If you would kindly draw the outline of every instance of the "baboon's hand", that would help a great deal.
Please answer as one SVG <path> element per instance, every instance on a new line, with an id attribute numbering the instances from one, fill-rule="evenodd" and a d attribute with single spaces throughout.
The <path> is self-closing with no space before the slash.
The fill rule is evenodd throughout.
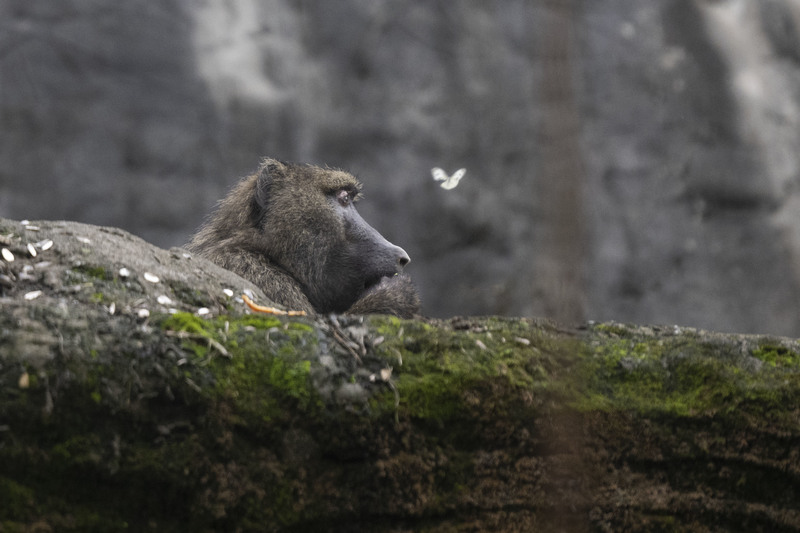
<path id="1" fill-rule="evenodd" d="M 395 276 L 383 278 L 380 282 L 368 290 L 346 313 L 353 314 L 392 314 L 402 318 L 411 318 L 420 311 L 420 300 L 416 289 L 408 276 L 403 273 Z"/>

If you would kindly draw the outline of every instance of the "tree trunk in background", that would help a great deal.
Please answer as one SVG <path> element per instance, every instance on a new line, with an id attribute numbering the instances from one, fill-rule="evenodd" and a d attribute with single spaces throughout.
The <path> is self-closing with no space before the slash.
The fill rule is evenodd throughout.
<path id="1" fill-rule="evenodd" d="M 574 29 L 574 9 L 572 0 L 558 0 L 549 3 L 550 9 L 544 10 L 546 21 L 540 40 L 542 77 L 540 101 L 543 105 L 540 136 L 541 173 L 535 182 L 540 206 L 541 224 L 546 227 L 545 236 L 535 259 L 536 276 L 534 298 L 544 300 L 545 314 L 565 323 L 577 323 L 585 319 L 585 299 L 584 272 L 586 249 L 583 197 L 584 173 L 580 143 L 581 127 L 575 88 L 576 51 Z"/>

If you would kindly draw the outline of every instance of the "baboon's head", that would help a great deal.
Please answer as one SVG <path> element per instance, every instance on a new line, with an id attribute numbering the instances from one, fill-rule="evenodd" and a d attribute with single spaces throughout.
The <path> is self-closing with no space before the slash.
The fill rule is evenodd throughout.
<path id="1" fill-rule="evenodd" d="M 401 248 L 392 244 L 361 218 L 354 205 L 359 199 L 361 185 L 353 176 L 345 172 L 305 165 L 290 164 L 267 159 L 262 165 L 255 181 L 252 209 L 253 221 L 262 234 L 263 252 L 301 283 L 308 298 L 318 312 L 344 312 L 364 293 L 387 277 L 392 277 L 410 261 L 408 254 Z"/>

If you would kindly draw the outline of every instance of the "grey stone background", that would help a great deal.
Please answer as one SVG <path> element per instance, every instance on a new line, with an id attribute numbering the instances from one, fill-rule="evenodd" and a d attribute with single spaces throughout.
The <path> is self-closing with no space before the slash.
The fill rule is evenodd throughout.
<path id="1" fill-rule="evenodd" d="M 573 0 L 339 0 L 335 2 L 288 0 L 127 0 L 5 0 L 0 3 L 0 217 L 64 219 L 121 227 L 163 247 L 183 244 L 216 202 L 238 178 L 252 172 L 262 156 L 336 166 L 354 172 L 365 184 L 366 198 L 359 209 L 369 222 L 412 255 L 409 271 L 420 286 L 427 315 L 494 314 L 547 316 L 571 322 L 590 319 L 688 325 L 730 331 L 800 335 L 800 0 Z M 430 179 L 431 167 L 468 170 L 458 188 L 445 192 Z"/>

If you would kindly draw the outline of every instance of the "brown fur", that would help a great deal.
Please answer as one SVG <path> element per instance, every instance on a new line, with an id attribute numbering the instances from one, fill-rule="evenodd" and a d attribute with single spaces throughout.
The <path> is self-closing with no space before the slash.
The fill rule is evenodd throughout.
<path id="1" fill-rule="evenodd" d="M 291 164 L 269 159 L 263 162 L 258 172 L 240 181 L 219 204 L 217 209 L 190 241 L 189 249 L 257 284 L 274 302 L 289 308 L 314 313 L 344 312 L 361 314 L 380 313 L 409 317 L 419 311 L 419 298 L 409 278 L 399 272 L 409 258 L 404 251 L 388 242 L 359 216 L 351 202 L 342 202 L 342 198 L 356 201 L 361 185 L 353 176 L 345 172 L 306 165 Z"/>

